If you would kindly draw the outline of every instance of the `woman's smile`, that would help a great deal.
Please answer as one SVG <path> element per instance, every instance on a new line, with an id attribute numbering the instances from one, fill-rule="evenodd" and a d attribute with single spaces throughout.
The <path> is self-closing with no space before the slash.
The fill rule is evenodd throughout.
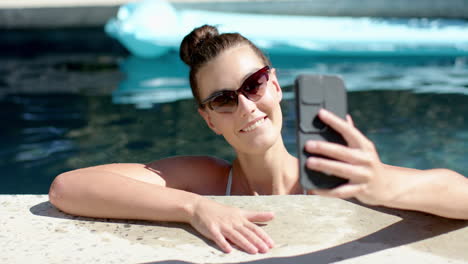
<path id="1" fill-rule="evenodd" d="M 264 123 L 267 118 L 267 116 L 263 116 L 255 119 L 247 124 L 244 128 L 240 130 L 241 133 L 245 133 L 250 132 L 254 130 L 260 126 L 264 124 Z"/>

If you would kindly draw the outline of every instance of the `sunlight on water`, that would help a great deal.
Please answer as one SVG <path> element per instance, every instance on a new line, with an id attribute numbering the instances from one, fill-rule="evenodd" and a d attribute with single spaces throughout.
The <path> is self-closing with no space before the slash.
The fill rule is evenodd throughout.
<path id="1" fill-rule="evenodd" d="M 0 116 L 4 123 L 0 145 L 0 169 L 4 178 L 0 193 L 46 193 L 53 178 L 63 171 L 112 162 L 146 162 L 174 155 L 212 155 L 230 160 L 235 156 L 229 145 L 209 130 L 198 114 L 188 86 L 187 69 L 174 53 L 157 60 L 144 60 L 133 57 L 124 58 L 108 56 L 71 56 L 45 56 L 27 60 L 11 58 L 2 60 L 0 67 Z M 291 84 L 297 74 L 308 73 L 337 74 L 344 78 L 349 94 L 349 111 L 359 129 L 375 142 L 382 160 L 390 164 L 419 168 L 448 167 L 468 176 L 468 119 L 468 62 L 467 58 L 423 57 L 361 58 L 270 56 L 285 94 L 282 104 L 284 118 L 283 137 L 288 150 L 295 154 L 295 109 Z"/>

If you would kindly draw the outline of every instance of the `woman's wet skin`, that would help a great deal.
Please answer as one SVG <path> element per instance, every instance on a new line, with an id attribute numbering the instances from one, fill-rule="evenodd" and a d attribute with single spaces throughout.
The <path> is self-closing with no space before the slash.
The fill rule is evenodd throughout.
<path id="1" fill-rule="evenodd" d="M 281 136 L 282 115 L 279 103 L 281 99 L 281 91 L 274 75 L 270 73 L 270 78 L 267 84 L 266 91 L 262 98 L 255 102 L 251 101 L 243 95 L 239 95 L 237 109 L 232 113 L 219 113 L 207 109 L 199 110 L 209 127 L 216 133 L 223 136 L 233 147 L 237 153 L 262 152 L 274 145 Z M 273 218 L 273 214 L 268 212 L 262 213 L 247 212 L 233 208 L 220 208 L 214 212 L 204 206 L 206 211 L 204 215 L 219 215 L 219 221 L 207 219 L 193 223 L 201 233 L 215 241 L 222 250 L 229 253 L 232 249 L 230 242 L 251 254 L 260 253 L 265 253 L 274 246 L 273 240 L 259 227 L 253 221 L 268 221 Z M 197 75 L 198 86 L 202 100 L 215 92 L 223 90 L 237 90 L 248 76 L 265 66 L 261 59 L 253 52 L 249 46 L 244 45 L 223 51 L 220 55 L 202 67 Z"/>
<path id="2" fill-rule="evenodd" d="M 237 152 L 263 152 L 272 145 L 281 137 L 282 116 L 279 103 L 282 95 L 274 73 L 270 73 L 270 80 L 268 81 L 266 91 L 262 98 L 255 102 L 248 99 L 243 95 L 239 95 L 239 101 L 237 109 L 234 113 L 217 113 L 213 111 L 207 110 L 201 113 L 212 130 L 216 133 L 224 136 Z M 237 90 L 248 76 L 266 65 L 261 60 L 247 45 L 242 45 L 225 51 L 217 57 L 202 67 L 197 75 L 197 79 L 200 90 L 200 94 L 202 99 L 207 97 L 216 91 L 225 90 Z M 260 119 L 264 119 L 254 129 L 247 131 L 242 130 L 250 126 Z"/>
<path id="3" fill-rule="evenodd" d="M 264 95 L 254 102 L 243 95 L 239 95 L 237 108 L 231 113 L 219 113 L 206 107 L 197 110 L 212 130 L 226 139 L 236 153 L 236 158 L 232 163 L 212 157 L 202 156 L 184 156 L 172 157 L 145 164 L 109 164 L 62 173 L 54 180 L 49 195 L 54 206 L 70 214 L 109 218 L 132 218 L 156 221 L 188 222 L 204 236 L 212 240 L 225 252 L 231 252 L 234 245 L 251 254 L 268 252 L 275 245 L 270 236 L 255 223 L 271 221 L 275 215 L 271 212 L 253 212 L 216 203 L 203 195 L 221 195 L 225 193 L 228 176 L 231 169 L 233 175 L 231 193 L 235 195 L 258 195 L 303 194 L 299 183 L 298 160 L 285 149 L 281 135 L 282 121 L 281 103 L 283 93 L 272 68 Z M 331 157 L 336 161 L 321 159 L 309 159 L 308 166 L 313 169 L 334 174 L 350 180 L 349 184 L 330 190 L 319 190 L 314 193 L 339 198 L 354 197 L 367 204 L 380 205 L 402 209 L 417 210 L 447 217 L 467 219 L 468 211 L 466 206 L 468 182 L 464 176 L 446 169 L 420 170 L 392 166 L 381 163 L 375 145 L 355 127 L 350 117 L 344 120 L 322 110 L 319 115 L 324 122 L 343 135 L 349 146 L 337 146 L 327 142 L 307 142 L 305 147 L 307 151 Z M 245 39 L 236 38 L 233 45 L 211 58 L 198 69 L 196 79 L 199 94 L 202 101 L 215 92 L 225 90 L 237 90 L 248 77 L 268 64 L 248 45 Z M 184 60 L 191 67 L 198 64 Z M 195 58 L 187 51 L 184 57 Z M 446 198 L 439 200 L 435 193 Z"/>

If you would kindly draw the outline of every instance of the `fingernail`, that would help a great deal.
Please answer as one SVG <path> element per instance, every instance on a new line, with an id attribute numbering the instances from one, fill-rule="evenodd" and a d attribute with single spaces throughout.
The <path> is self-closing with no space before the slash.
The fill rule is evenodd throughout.
<path id="1" fill-rule="evenodd" d="M 258 252 L 261 253 L 266 253 L 268 250 L 268 246 L 265 244 L 262 244 L 258 245 Z"/>
<path id="2" fill-rule="evenodd" d="M 328 111 L 326 109 L 322 108 L 320 110 L 320 114 L 325 115 L 329 114 L 328 113 Z"/>
<path id="3" fill-rule="evenodd" d="M 257 254 L 258 253 L 258 249 L 256 247 L 252 247 L 251 250 L 251 254 Z"/>
<path id="4" fill-rule="evenodd" d="M 308 158 L 307 161 L 308 165 L 313 166 L 317 164 L 317 159 L 315 158 Z"/>
<path id="5" fill-rule="evenodd" d="M 317 143 L 313 141 L 309 141 L 306 143 L 306 147 L 309 148 L 315 148 L 317 145 Z"/>
<path id="6" fill-rule="evenodd" d="M 270 249 L 275 247 L 275 244 L 273 240 L 272 241 L 271 239 L 269 244 L 271 245 L 269 245 Z"/>
<path id="7" fill-rule="evenodd" d="M 232 249 L 231 247 L 225 247 L 224 249 L 225 253 L 231 253 Z"/>
<path id="8" fill-rule="evenodd" d="M 268 246 L 264 246 L 264 248 L 263 246 L 259 252 L 260 253 L 264 254 L 268 252 L 269 251 L 269 247 Z"/>

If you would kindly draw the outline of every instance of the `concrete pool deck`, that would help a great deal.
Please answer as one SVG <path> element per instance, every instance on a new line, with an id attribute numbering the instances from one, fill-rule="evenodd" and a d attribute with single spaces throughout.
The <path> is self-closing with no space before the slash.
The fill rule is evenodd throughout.
<path id="1" fill-rule="evenodd" d="M 189 225 L 172 223 L 122 220 L 98 219 L 70 216 L 59 211 L 49 203 L 47 195 L 0 195 L 0 246 L 1 250 L 0 263 L 202 263 L 328 263 L 332 262 L 347 263 L 468 263 L 468 253 L 466 239 L 468 235 L 468 221 L 446 219 L 421 213 L 365 206 L 351 201 L 312 196 L 210 197 L 222 203 L 252 210 L 267 210 L 275 212 L 276 218 L 262 227 L 275 239 L 276 247 L 266 254 L 251 255 L 235 250 L 229 254 L 222 253 L 214 244 L 200 236 Z"/>
<path id="2" fill-rule="evenodd" d="M 412 1 L 409 5 L 407 0 L 361 0 L 357 9 L 355 0 L 335 0 L 331 2 L 327 0 L 168 0 L 177 9 L 189 8 L 228 12 L 248 12 L 272 14 L 310 15 L 333 16 L 365 16 L 388 17 L 428 17 L 468 19 L 468 3 L 464 0 L 441 1 L 437 0 L 424 0 Z M 6 29 L 39 28 L 59 28 L 103 26 L 109 18 L 114 17 L 120 5 L 136 0 L 0 0 L 0 28 Z"/>

